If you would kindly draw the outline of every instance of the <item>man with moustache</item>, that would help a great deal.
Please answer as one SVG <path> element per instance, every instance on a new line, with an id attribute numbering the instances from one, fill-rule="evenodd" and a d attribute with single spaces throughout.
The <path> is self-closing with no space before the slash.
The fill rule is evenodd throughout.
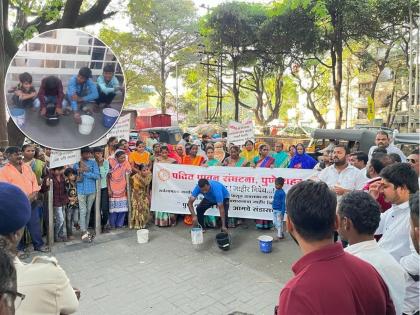
<path id="1" fill-rule="evenodd" d="M 347 163 L 349 151 L 348 148 L 341 144 L 334 146 L 333 155 L 333 165 L 331 165 L 322 170 L 319 175 L 319 179 L 327 184 L 337 195 L 337 199 L 340 200 L 343 195 L 351 191 L 356 190 L 361 190 L 366 180 L 364 175 L 360 170 L 353 166 Z"/>
<path id="2" fill-rule="evenodd" d="M 382 131 L 378 131 L 375 139 L 375 143 L 376 145 L 371 147 L 368 154 L 369 159 L 371 159 L 372 155 L 375 150 L 375 149 L 380 148 L 385 149 L 387 154 L 394 153 L 398 154 L 401 158 L 401 162 L 406 162 L 406 158 L 403 152 L 397 147 L 391 144 L 390 145 L 390 140 L 389 136 L 386 132 L 381 130 Z"/>
<path id="3" fill-rule="evenodd" d="M 42 238 L 40 222 L 37 205 L 37 198 L 40 187 L 38 184 L 36 176 L 30 167 L 23 162 L 22 151 L 17 147 L 8 147 L 5 152 L 9 162 L 4 167 L 0 169 L 0 182 L 6 182 L 14 185 L 20 188 L 24 192 L 25 192 L 31 204 L 31 217 L 27 225 L 28 230 L 30 234 L 35 251 L 44 252 L 49 252 L 49 248 L 45 246 Z M 19 252 L 20 250 L 19 256 L 25 256 L 24 251 L 25 244 L 22 240 L 18 246 Z"/>

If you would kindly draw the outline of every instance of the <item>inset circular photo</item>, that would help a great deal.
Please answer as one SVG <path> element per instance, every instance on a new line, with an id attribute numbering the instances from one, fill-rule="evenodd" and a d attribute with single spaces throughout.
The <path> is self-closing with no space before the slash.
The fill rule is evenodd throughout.
<path id="1" fill-rule="evenodd" d="M 125 94 L 124 75 L 116 56 L 101 40 L 83 31 L 71 29 L 57 29 L 40 34 L 23 45 L 14 57 L 10 64 L 6 75 L 5 88 L 5 96 L 10 117 L 24 134 L 33 141 L 47 147 L 57 150 L 74 150 L 95 143 L 105 135 L 116 122 L 121 112 Z"/>

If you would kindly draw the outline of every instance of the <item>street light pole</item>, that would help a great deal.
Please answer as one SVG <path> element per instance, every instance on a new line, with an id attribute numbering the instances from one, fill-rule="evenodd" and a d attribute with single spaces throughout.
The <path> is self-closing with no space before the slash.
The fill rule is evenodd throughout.
<path id="1" fill-rule="evenodd" d="M 176 75 L 176 115 L 177 123 L 179 123 L 179 116 L 178 112 L 179 114 L 178 101 L 178 64 L 177 61 L 175 65 Z"/>

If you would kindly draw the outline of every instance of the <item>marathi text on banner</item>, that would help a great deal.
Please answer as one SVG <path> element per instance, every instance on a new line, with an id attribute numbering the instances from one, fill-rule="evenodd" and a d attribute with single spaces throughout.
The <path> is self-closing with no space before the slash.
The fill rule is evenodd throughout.
<path id="1" fill-rule="evenodd" d="M 243 123 L 241 123 L 233 121 L 229 122 L 228 129 L 228 142 L 237 145 L 243 145 L 248 140 L 252 140 L 253 142 L 255 137 L 254 133 L 254 129 L 253 122 L 250 120 Z"/>
<path id="2" fill-rule="evenodd" d="M 193 189 L 200 178 L 204 178 L 221 182 L 226 186 L 231 195 L 229 213 L 229 217 L 231 217 L 272 220 L 272 201 L 275 189 L 274 184 L 275 178 L 280 176 L 285 178 L 284 190 L 287 192 L 293 185 L 303 180 L 314 177 L 318 171 L 310 170 L 288 169 L 247 168 L 225 167 L 197 167 L 188 165 L 164 164 L 158 163 L 154 165 L 151 210 L 156 211 L 183 214 L 190 214 L 187 205 L 188 199 Z M 212 215 L 218 215 L 218 209 L 209 209 L 205 214 Z M 196 204 L 201 200 L 199 199 Z"/>
<path id="3" fill-rule="evenodd" d="M 49 165 L 50 168 L 54 168 L 63 166 L 67 165 L 71 165 L 78 162 L 81 158 L 80 150 L 70 151 L 61 151 L 51 150 L 50 160 Z"/>

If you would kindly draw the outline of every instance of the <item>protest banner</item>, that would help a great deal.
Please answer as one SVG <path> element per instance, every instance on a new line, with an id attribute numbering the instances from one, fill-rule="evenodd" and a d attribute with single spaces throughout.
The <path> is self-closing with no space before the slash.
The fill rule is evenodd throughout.
<path id="1" fill-rule="evenodd" d="M 129 140 L 131 114 L 127 114 L 119 117 L 117 122 L 107 135 L 91 146 L 94 147 L 102 146 L 106 145 L 107 141 L 110 137 L 116 137 L 118 140 L 123 139 Z"/>
<path id="2" fill-rule="evenodd" d="M 80 150 L 70 151 L 61 151 L 51 150 L 50 161 L 49 168 L 54 168 L 67 165 L 71 165 L 79 161 L 81 158 Z"/>
<path id="3" fill-rule="evenodd" d="M 255 137 L 254 133 L 254 129 L 253 122 L 250 120 L 243 123 L 236 122 L 234 121 L 230 121 L 228 125 L 228 132 L 227 130 L 228 135 L 227 137 L 229 143 L 237 145 L 244 145 L 247 140 L 252 140 L 253 142 Z"/>
<path id="4" fill-rule="evenodd" d="M 158 163 L 154 165 L 152 191 L 151 210 L 156 211 L 183 214 L 190 214 L 187 205 L 188 199 L 197 183 L 199 179 L 204 178 L 218 181 L 225 185 L 230 193 L 230 200 L 229 217 L 248 218 L 255 219 L 272 220 L 272 201 L 275 190 L 274 184 L 275 178 L 280 176 L 285 178 L 284 190 L 287 192 L 293 185 L 303 180 L 316 176 L 317 171 L 313 170 L 288 169 L 280 168 L 275 169 L 263 168 L 216 167 L 198 167 L 189 165 L 165 164 Z M 216 208 L 207 210 L 206 215 L 219 215 L 218 210 Z M 198 198 L 195 205 L 197 205 L 202 199 Z"/>

